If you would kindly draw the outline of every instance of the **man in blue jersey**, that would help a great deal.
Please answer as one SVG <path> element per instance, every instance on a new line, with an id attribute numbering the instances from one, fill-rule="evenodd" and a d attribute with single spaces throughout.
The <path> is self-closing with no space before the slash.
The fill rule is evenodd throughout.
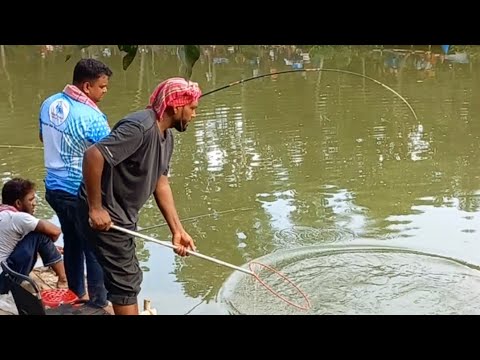
<path id="1" fill-rule="evenodd" d="M 82 166 L 84 151 L 91 145 L 97 142 L 110 133 L 110 129 L 106 117 L 96 105 L 106 94 L 112 71 L 103 63 L 94 59 L 82 59 L 75 66 L 72 85 L 68 84 L 62 91 L 47 98 L 43 103 L 40 110 L 40 139 L 44 144 L 44 161 L 46 169 L 45 185 L 46 189 L 46 200 L 55 211 L 59 219 L 64 237 L 64 262 L 69 288 L 79 297 L 85 299 L 89 298 L 93 305 L 104 307 L 108 305 L 104 283 L 103 272 L 96 258 L 93 250 L 78 232 L 75 225 L 77 210 L 77 195 L 82 179 Z M 84 263 L 86 263 L 87 273 L 88 295 L 85 286 L 85 272 Z"/>

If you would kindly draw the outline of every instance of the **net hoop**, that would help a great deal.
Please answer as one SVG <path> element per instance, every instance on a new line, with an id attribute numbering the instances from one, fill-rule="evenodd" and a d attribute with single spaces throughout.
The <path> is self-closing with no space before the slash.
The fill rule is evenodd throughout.
<path id="1" fill-rule="evenodd" d="M 302 290 L 283 274 L 269 265 L 263 264 L 255 261 L 249 262 L 249 268 L 253 275 L 255 279 L 259 281 L 261 285 L 271 292 L 271 293 L 285 302 L 290 305 L 301 310 L 307 311 L 311 308 L 311 304 L 306 294 Z M 305 301 L 305 305 L 301 305 L 294 302 L 281 295 L 270 286 L 264 282 L 254 270 L 252 265 L 258 265 L 262 267 L 266 268 L 276 274 L 282 278 L 292 286 L 302 297 Z"/>

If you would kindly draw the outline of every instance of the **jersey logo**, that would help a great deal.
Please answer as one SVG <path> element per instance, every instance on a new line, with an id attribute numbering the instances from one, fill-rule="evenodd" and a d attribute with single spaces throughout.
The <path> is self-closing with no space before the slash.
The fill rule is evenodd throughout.
<path id="1" fill-rule="evenodd" d="M 56 126 L 60 126 L 67 119 L 70 109 L 70 107 L 68 103 L 62 99 L 57 99 L 59 100 L 56 100 L 50 105 L 49 112 L 50 121 Z"/>

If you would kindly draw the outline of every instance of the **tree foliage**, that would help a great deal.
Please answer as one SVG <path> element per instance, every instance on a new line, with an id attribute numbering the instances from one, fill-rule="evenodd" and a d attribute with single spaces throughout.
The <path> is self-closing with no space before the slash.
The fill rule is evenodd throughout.
<path id="1" fill-rule="evenodd" d="M 182 65 L 181 76 L 189 80 L 192 74 L 194 65 L 200 57 L 200 45 L 181 45 L 177 50 L 177 55 L 180 60 Z M 135 58 L 137 54 L 138 50 L 138 45 L 117 45 L 119 50 L 125 53 L 122 62 L 124 70 L 127 70 Z M 88 47 L 91 45 L 75 45 L 80 50 Z M 66 56 L 66 61 L 68 61 L 72 56 L 71 50 Z"/>

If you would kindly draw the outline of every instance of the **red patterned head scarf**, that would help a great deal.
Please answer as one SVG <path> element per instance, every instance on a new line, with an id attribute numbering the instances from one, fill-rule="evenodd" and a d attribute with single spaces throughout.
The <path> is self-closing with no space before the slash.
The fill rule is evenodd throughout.
<path id="1" fill-rule="evenodd" d="M 150 97 L 148 106 L 146 107 L 153 109 L 157 115 L 157 119 L 161 119 L 167 106 L 177 107 L 178 106 L 184 106 L 198 100 L 202 94 L 200 89 L 198 83 L 186 80 L 179 77 L 174 77 L 166 80 L 159 84 Z"/>

